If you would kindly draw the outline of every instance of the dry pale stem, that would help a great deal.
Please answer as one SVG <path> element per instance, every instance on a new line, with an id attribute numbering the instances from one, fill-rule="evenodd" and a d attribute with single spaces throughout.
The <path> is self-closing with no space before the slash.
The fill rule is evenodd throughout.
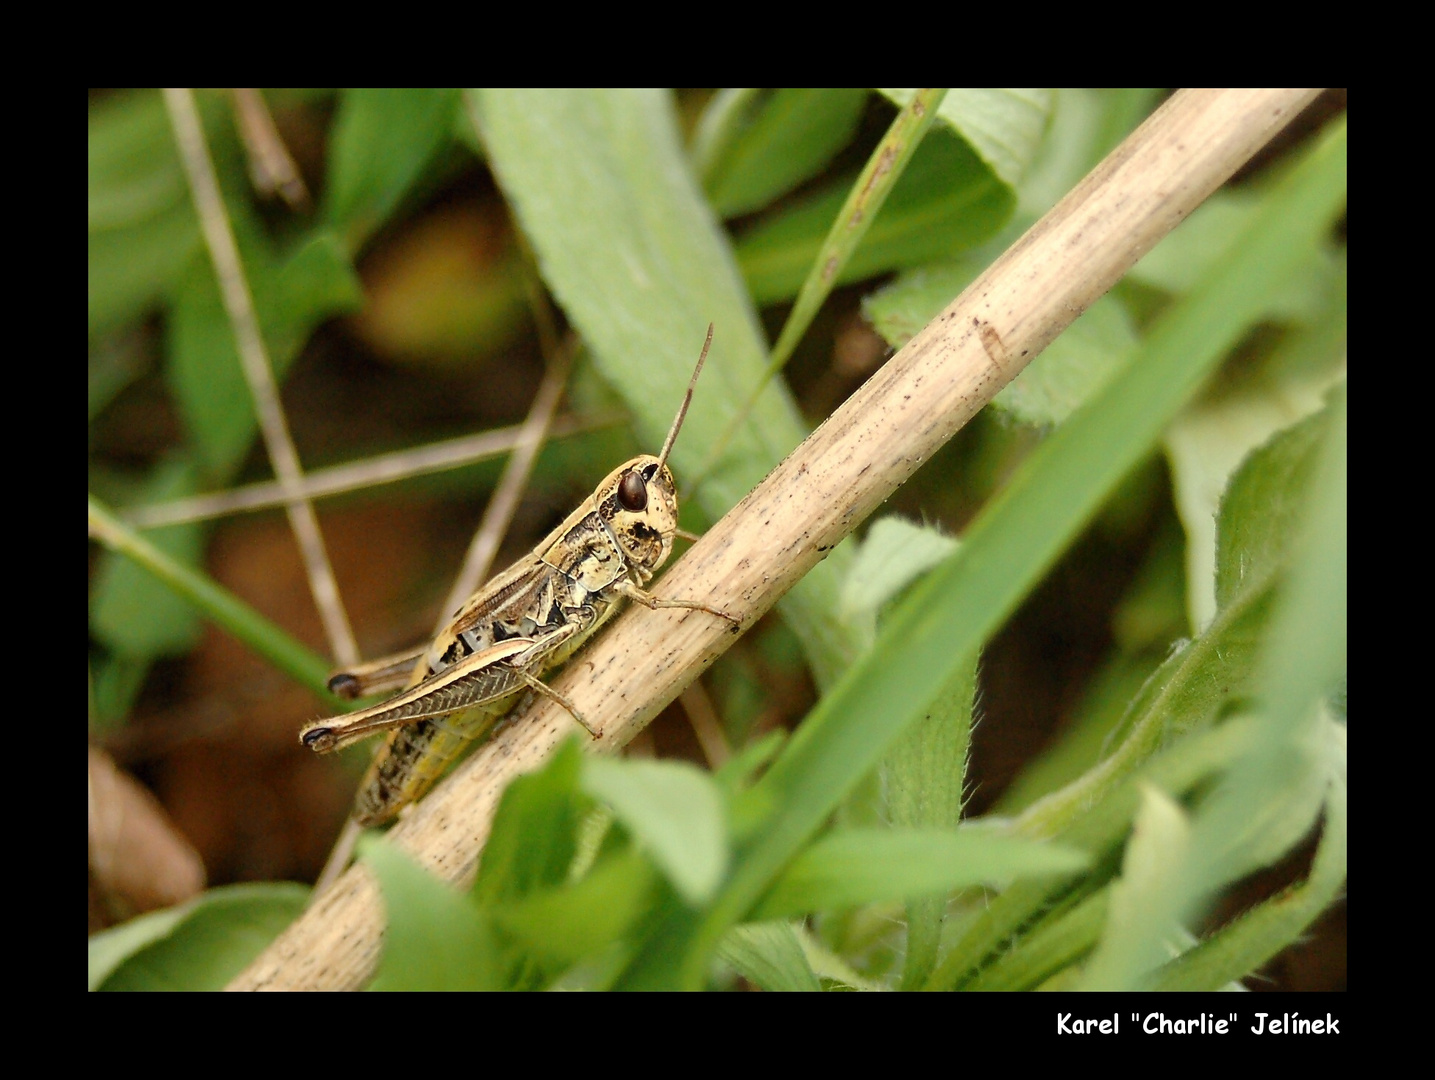
<path id="1" fill-rule="evenodd" d="M 333 656 L 342 667 L 359 663 L 358 649 L 338 591 L 313 506 L 301 494 L 302 471 L 282 407 L 245 272 L 206 143 L 192 92 L 183 88 L 165 88 L 163 96 L 176 136 L 176 144 L 220 289 L 220 293 L 233 330 L 241 367 L 251 393 L 260 429 L 274 472 L 286 495 L 287 512 Z"/>
<path id="2" fill-rule="evenodd" d="M 1315 96 L 1312 90 L 1198 90 L 1178 93 L 875 375 L 657 582 L 655 593 L 713 604 L 751 624 L 801 576 L 876 508 L 1042 349 Z M 637 607 L 577 655 L 553 684 L 589 718 L 604 718 L 600 749 L 622 747 L 732 641 L 726 622 L 696 611 L 650 611 Z M 538 766 L 561 738 L 580 730 L 561 708 L 542 700 L 483 747 L 393 830 L 393 839 L 441 877 L 457 883 L 471 879 L 501 792 L 510 777 Z M 353 869 L 231 985 L 235 989 L 330 989 L 359 987 L 372 975 L 382 941 L 382 904 L 372 877 L 362 865 Z"/>
<path id="3" fill-rule="evenodd" d="M 391 452 L 304 474 L 300 479 L 299 495 L 309 501 L 459 467 L 513 452 L 522 436 L 522 424 L 436 442 L 407 450 Z M 289 500 L 278 481 L 267 481 L 231 488 L 221 492 L 128 508 L 120 512 L 121 519 L 138 530 L 222 517 L 230 514 L 285 506 Z M 571 416 L 555 418 L 550 432 L 555 438 L 594 429 L 623 420 L 617 413 L 580 420 Z"/>

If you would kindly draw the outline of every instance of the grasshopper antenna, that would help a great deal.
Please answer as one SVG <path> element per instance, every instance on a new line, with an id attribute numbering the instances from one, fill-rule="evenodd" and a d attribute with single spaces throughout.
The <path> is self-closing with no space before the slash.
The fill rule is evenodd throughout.
<path id="1" fill-rule="evenodd" d="M 691 401 L 696 383 L 708 353 L 713 336 L 714 325 L 709 323 L 706 338 L 684 398 L 658 457 L 659 468 L 664 465 L 682 424 Z"/>

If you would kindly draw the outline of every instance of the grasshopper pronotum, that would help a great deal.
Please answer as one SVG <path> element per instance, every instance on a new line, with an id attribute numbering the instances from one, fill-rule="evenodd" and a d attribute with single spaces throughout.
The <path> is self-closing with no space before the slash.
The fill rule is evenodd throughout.
<path id="1" fill-rule="evenodd" d="M 623 597 L 650 607 L 700 610 L 738 624 L 730 615 L 698 602 L 656 599 L 642 589 L 669 557 L 678 528 L 677 486 L 665 462 L 682 424 L 712 339 L 711 325 L 684 399 L 658 456 L 640 455 L 611 472 L 590 496 L 528 554 L 480 588 L 426 647 L 334 675 L 329 686 L 339 696 L 350 698 L 397 689 L 401 692 L 373 707 L 305 725 L 299 741 L 320 754 L 338 750 L 380 730 L 391 732 L 370 766 L 355 801 L 352 819 L 359 826 L 382 825 L 422 796 L 467 745 L 484 735 L 531 690 L 559 701 L 593 736 L 599 735 L 566 699 L 541 681 L 541 676 L 576 652 L 616 611 Z"/>

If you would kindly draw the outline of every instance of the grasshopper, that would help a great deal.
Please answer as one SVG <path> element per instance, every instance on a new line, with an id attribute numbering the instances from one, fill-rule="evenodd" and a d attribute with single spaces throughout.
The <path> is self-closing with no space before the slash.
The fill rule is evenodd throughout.
<path id="1" fill-rule="evenodd" d="M 611 472 L 590 496 L 528 554 L 479 589 L 428 646 L 333 675 L 328 686 L 345 699 L 394 690 L 401 691 L 378 705 L 304 726 L 300 743 L 319 753 L 337 751 L 381 730 L 390 732 L 370 766 L 355 801 L 352 820 L 363 827 L 385 824 L 422 796 L 469 743 L 486 736 L 529 690 L 558 701 L 595 739 L 599 734 L 562 695 L 545 684 L 541 677 L 581 648 L 616 612 L 625 597 L 652 609 L 692 609 L 740 624 L 727 613 L 694 601 L 657 599 L 643 589 L 669 557 L 678 528 L 677 486 L 665 462 L 679 431 L 712 340 L 711 326 L 685 396 L 658 456 L 640 455 Z"/>

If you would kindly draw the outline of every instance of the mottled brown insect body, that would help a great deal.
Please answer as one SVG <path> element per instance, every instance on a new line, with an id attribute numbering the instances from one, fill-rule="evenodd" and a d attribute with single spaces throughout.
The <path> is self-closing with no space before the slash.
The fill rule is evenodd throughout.
<path id="1" fill-rule="evenodd" d="M 307 725 L 300 733 L 301 743 L 320 753 L 336 751 L 378 731 L 391 732 L 365 776 L 355 803 L 353 819 L 363 826 L 384 824 L 425 793 L 469 743 L 484 736 L 529 690 L 555 698 L 596 738 L 599 733 L 540 678 L 574 653 L 613 615 L 624 597 L 651 607 L 701 610 L 736 623 L 724 613 L 692 601 L 659 601 L 642 590 L 670 556 L 679 518 L 676 485 L 665 461 L 693 393 L 691 385 L 660 455 L 639 455 L 607 475 L 592 494 L 530 553 L 480 588 L 426 648 L 335 675 L 330 684 L 337 694 L 353 697 L 405 687 L 380 705 Z M 712 327 L 692 379 L 694 384 L 711 340 Z"/>

